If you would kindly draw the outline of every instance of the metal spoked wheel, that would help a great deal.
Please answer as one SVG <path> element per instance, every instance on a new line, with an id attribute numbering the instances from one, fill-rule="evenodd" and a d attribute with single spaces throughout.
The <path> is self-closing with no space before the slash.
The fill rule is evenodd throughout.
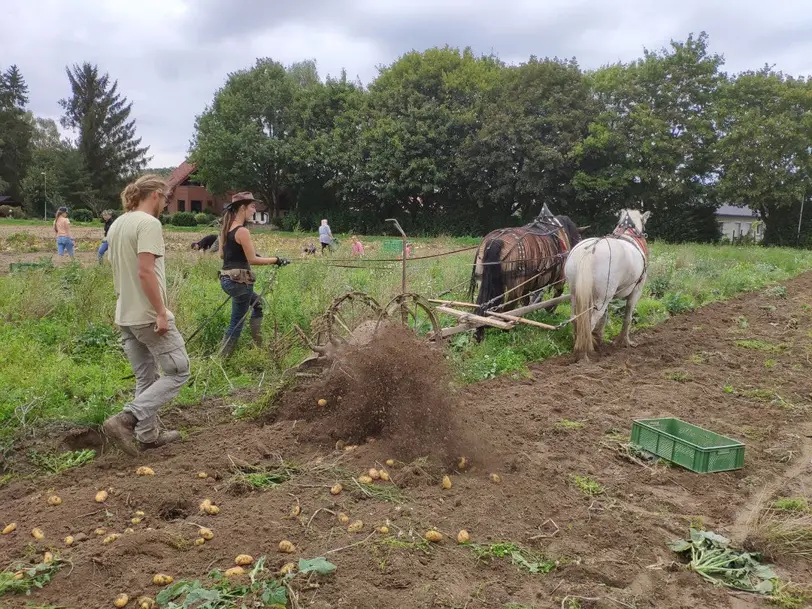
<path id="1" fill-rule="evenodd" d="M 437 343 L 442 342 L 441 327 L 430 303 L 420 295 L 406 292 L 395 297 L 387 304 L 378 322 L 379 327 L 384 320 L 403 324 L 418 336 L 427 340 L 432 340 Z"/>
<path id="2" fill-rule="evenodd" d="M 323 316 L 323 323 L 315 344 L 325 345 L 329 342 L 336 346 L 356 340 L 364 333 L 365 327 L 369 331 L 374 331 L 374 325 L 380 317 L 383 310 L 376 300 L 364 292 L 350 292 L 334 300 Z"/>

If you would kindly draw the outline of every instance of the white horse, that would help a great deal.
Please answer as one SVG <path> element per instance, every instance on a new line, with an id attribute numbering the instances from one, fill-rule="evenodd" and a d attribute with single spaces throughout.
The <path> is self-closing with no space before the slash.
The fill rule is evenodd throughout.
<path id="1" fill-rule="evenodd" d="M 573 247 L 566 261 L 564 273 L 571 292 L 572 311 L 575 327 L 575 350 L 576 360 L 586 359 L 603 341 L 604 328 L 608 317 L 608 307 L 612 299 L 626 299 L 626 305 L 622 329 L 614 344 L 629 347 L 637 346 L 629 338 L 632 315 L 640 297 L 647 278 L 648 251 L 644 229 L 651 212 L 642 213 L 638 210 L 624 209 L 619 212 L 619 221 L 612 234 L 604 237 L 585 239 Z"/>

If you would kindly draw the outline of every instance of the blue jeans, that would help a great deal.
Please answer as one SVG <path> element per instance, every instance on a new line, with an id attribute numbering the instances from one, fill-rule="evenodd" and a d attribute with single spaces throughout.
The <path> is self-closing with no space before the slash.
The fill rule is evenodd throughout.
<path id="1" fill-rule="evenodd" d="M 225 338 L 236 341 L 239 337 L 242 331 L 247 312 L 251 309 L 251 317 L 257 319 L 262 318 L 263 313 L 260 299 L 253 289 L 253 285 L 234 282 L 230 277 L 222 276 L 220 279 L 221 287 L 226 293 L 232 297 L 232 309 L 230 323 L 225 333 Z"/>
<path id="2" fill-rule="evenodd" d="M 66 253 L 72 258 L 74 258 L 74 248 L 72 239 L 68 237 L 61 236 L 57 238 L 58 255 L 62 256 Z"/>
<path id="3" fill-rule="evenodd" d="M 101 264 L 104 255 L 108 249 L 109 246 L 107 241 L 105 240 L 104 240 L 101 245 L 97 252 L 98 258 L 99 263 Z"/>

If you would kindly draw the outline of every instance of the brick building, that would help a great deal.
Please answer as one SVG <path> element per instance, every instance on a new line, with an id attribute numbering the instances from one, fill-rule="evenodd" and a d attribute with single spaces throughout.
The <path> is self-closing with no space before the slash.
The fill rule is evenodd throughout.
<path id="1" fill-rule="evenodd" d="M 174 170 L 167 179 L 171 192 L 166 213 L 171 214 L 183 212 L 222 214 L 224 205 L 228 203 L 233 193 L 229 191 L 226 195 L 216 196 L 211 193 L 200 183 L 196 181 L 191 177 L 195 169 L 195 164 L 185 161 Z M 270 220 L 265 204 L 257 203 L 257 212 L 253 220 L 257 224 L 266 224 Z"/>

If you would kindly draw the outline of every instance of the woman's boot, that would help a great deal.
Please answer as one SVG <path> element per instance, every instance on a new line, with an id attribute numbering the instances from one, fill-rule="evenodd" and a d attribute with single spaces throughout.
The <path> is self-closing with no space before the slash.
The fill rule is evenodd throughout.
<path id="1" fill-rule="evenodd" d="M 262 347 L 262 335 L 261 331 L 262 317 L 250 318 L 250 328 L 252 339 L 257 347 Z"/>

